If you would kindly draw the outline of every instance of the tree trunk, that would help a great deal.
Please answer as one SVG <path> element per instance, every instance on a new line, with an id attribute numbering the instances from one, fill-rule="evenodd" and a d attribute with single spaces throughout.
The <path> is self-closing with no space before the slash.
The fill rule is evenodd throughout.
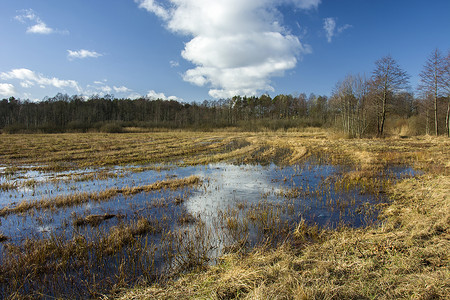
<path id="1" fill-rule="evenodd" d="M 383 94 L 382 111 L 381 118 L 381 122 L 378 129 L 378 136 L 380 137 L 383 135 L 385 119 L 386 119 L 386 111 L 387 99 L 387 95 L 386 88 Z"/>
<path id="2" fill-rule="evenodd" d="M 434 104 L 434 109 L 435 125 L 435 135 L 438 136 L 438 111 L 437 107 L 438 105 L 437 100 L 438 102 L 438 96 L 436 91 L 435 95 Z"/>
<path id="3" fill-rule="evenodd" d="M 449 138 L 450 136 L 450 99 L 448 99 L 447 102 L 448 102 L 446 118 L 447 135 Z"/>

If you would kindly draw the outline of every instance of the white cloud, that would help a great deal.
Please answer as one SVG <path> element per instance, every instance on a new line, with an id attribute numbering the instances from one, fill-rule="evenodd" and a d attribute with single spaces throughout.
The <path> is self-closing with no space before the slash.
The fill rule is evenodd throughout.
<path id="1" fill-rule="evenodd" d="M 78 92 L 82 91 L 78 84 L 75 80 L 63 80 L 53 77 L 54 78 L 49 78 L 28 69 L 22 68 L 20 69 L 14 69 L 9 72 L 4 72 L 0 73 L 0 78 L 3 80 L 20 80 L 21 87 L 28 88 L 36 84 L 43 88 L 50 86 L 58 88 L 73 88 Z"/>
<path id="2" fill-rule="evenodd" d="M 37 17 L 37 16 L 32 9 L 28 9 L 24 10 L 21 10 L 22 14 L 15 16 L 15 19 L 20 22 L 22 23 L 26 23 L 28 19 L 28 21 L 40 21 L 39 17 Z"/>
<path id="3" fill-rule="evenodd" d="M 113 86 L 114 91 L 117 93 L 122 93 L 131 92 L 131 89 L 128 88 L 124 86 L 120 86 L 120 87 Z"/>
<path id="4" fill-rule="evenodd" d="M 155 0 L 142 0 L 144 1 L 139 0 L 135 0 L 138 4 L 139 2 L 139 7 L 142 8 L 146 9 L 148 11 L 153 13 L 159 17 L 165 20 L 169 19 L 170 14 L 167 9 L 162 6 L 154 1 Z"/>
<path id="5" fill-rule="evenodd" d="M 302 9 L 310 9 L 315 8 L 316 10 L 318 6 L 321 2 L 321 0 L 292 0 L 293 3 L 297 6 Z M 289 2 L 288 0 L 287 2 Z"/>
<path id="6" fill-rule="evenodd" d="M 102 93 L 106 94 L 110 94 L 112 92 L 112 88 L 109 86 L 106 85 L 99 88 L 99 89 Z"/>
<path id="7" fill-rule="evenodd" d="M 258 93 L 273 90 L 270 78 L 274 76 L 282 76 L 286 70 L 294 68 L 302 54 L 311 53 L 310 47 L 301 43 L 298 37 L 291 34 L 279 22 L 282 18 L 281 14 L 276 7 L 283 4 L 290 4 L 302 9 L 314 9 L 319 5 L 320 0 L 206 0 L 170 0 L 168 5 L 164 6 L 154 0 L 134 0 L 142 7 L 158 16 L 162 19 L 169 30 L 192 37 L 183 50 L 182 57 L 197 66 L 185 72 L 183 79 L 197 85 L 210 87 L 209 95 L 217 98 L 234 96 L 238 94 L 254 95 Z"/>
<path id="8" fill-rule="evenodd" d="M 339 34 L 346 30 L 347 29 L 352 28 L 353 26 L 349 24 L 344 24 L 346 25 L 340 26 L 337 30 L 337 31 Z"/>
<path id="9" fill-rule="evenodd" d="M 326 33 L 326 35 L 328 43 L 331 43 L 334 35 L 335 34 L 336 22 L 334 18 L 325 18 L 324 21 L 324 25 L 323 27 Z"/>
<path id="10" fill-rule="evenodd" d="M 177 61 L 172 60 L 168 63 L 170 63 L 170 65 L 172 68 L 177 67 L 179 66 L 179 62 Z"/>
<path id="11" fill-rule="evenodd" d="M 141 94 L 134 92 L 130 94 L 125 98 L 127 98 L 133 100 L 141 98 L 143 98 L 143 96 Z"/>
<path id="12" fill-rule="evenodd" d="M 171 100 L 182 101 L 182 99 L 175 96 L 171 96 L 167 97 L 164 93 L 158 93 L 153 90 L 151 90 L 147 93 L 146 98 L 147 98 L 151 100 L 155 100 L 159 99 L 164 100 Z"/>
<path id="13" fill-rule="evenodd" d="M 328 43 L 331 43 L 334 36 L 340 34 L 347 29 L 352 28 L 352 25 L 348 24 L 343 25 L 336 28 L 337 24 L 336 23 L 336 18 L 330 18 L 325 18 L 324 21 L 324 25 L 323 27 L 325 31 Z"/>
<path id="14" fill-rule="evenodd" d="M 68 58 L 71 59 L 80 58 L 78 59 L 91 58 L 96 58 L 104 55 L 102 54 L 94 51 L 84 50 L 86 49 L 82 49 L 77 51 L 67 50 L 68 54 Z"/>
<path id="15" fill-rule="evenodd" d="M 20 84 L 23 88 L 30 88 L 34 86 L 36 84 L 31 81 L 27 80 L 24 81 L 21 81 Z"/>
<path id="16" fill-rule="evenodd" d="M 16 92 L 14 85 L 7 83 L 0 83 L 0 96 L 6 97 L 13 96 L 17 93 Z"/>
<path id="17" fill-rule="evenodd" d="M 109 86 L 107 85 L 103 82 L 99 81 L 95 81 L 94 84 L 96 85 L 87 85 L 86 89 L 82 92 L 89 95 L 99 94 L 97 95 L 104 95 L 109 94 L 111 93 L 113 89 Z"/>
<path id="18" fill-rule="evenodd" d="M 122 95 L 129 94 L 135 96 L 132 90 L 123 85 L 113 86 L 106 84 L 107 80 L 95 81 L 94 84 L 83 87 L 75 80 L 64 80 L 53 77 L 47 77 L 41 74 L 25 68 L 20 68 L 5 72 L 0 72 L 0 80 L 5 81 L 11 81 L 16 80 L 21 88 L 17 91 L 15 87 L 12 83 L 0 83 L 0 96 L 15 96 L 19 94 L 31 99 L 31 94 L 36 93 L 37 89 L 58 88 L 59 92 L 72 93 L 76 93 L 80 95 L 98 95 L 103 96 L 107 94 L 117 93 Z M 55 91 L 53 90 L 45 90 L 46 96 Z M 166 99 L 178 99 L 172 96 Z M 42 94 L 38 90 L 37 94 Z"/>
<path id="19" fill-rule="evenodd" d="M 94 85 L 88 85 L 84 93 L 90 95 L 96 94 L 101 95 L 111 94 L 114 90 L 115 93 L 128 93 L 133 91 L 125 86 L 121 86 L 117 87 L 118 86 L 112 86 L 112 87 L 106 84 L 107 80 L 102 80 L 104 81 L 94 81 Z"/>
<path id="20" fill-rule="evenodd" d="M 38 23 L 32 26 L 27 29 L 27 33 L 32 33 L 45 34 L 49 34 L 54 32 L 54 30 L 53 29 L 48 27 L 45 23 L 41 22 L 42 23 Z"/>
<path id="21" fill-rule="evenodd" d="M 40 34 L 63 33 L 69 33 L 66 31 L 59 31 L 52 28 L 48 27 L 46 23 L 40 19 L 40 17 L 31 9 L 25 9 L 27 10 L 22 10 L 20 15 L 15 16 L 15 19 L 20 22 L 24 24 L 28 24 L 28 26 L 26 32 L 29 33 Z"/>

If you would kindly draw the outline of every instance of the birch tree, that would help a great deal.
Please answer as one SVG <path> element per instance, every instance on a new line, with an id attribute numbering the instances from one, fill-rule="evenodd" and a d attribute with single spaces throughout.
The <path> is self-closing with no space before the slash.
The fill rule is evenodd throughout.
<path id="1" fill-rule="evenodd" d="M 447 104 L 446 121 L 447 136 L 450 137 L 450 49 L 445 59 L 444 66 L 445 64 L 443 80 L 444 84 L 443 85 L 444 87 L 447 100 Z"/>
<path id="2" fill-rule="evenodd" d="M 439 49 L 435 49 L 432 53 L 428 58 L 420 74 L 420 79 L 419 90 L 422 92 L 425 99 L 429 97 L 433 99 L 434 123 L 435 134 L 437 137 L 439 133 L 438 110 L 438 104 L 439 98 L 444 97 L 445 93 L 445 89 L 446 81 L 445 77 L 446 69 L 446 61 Z"/>
<path id="3" fill-rule="evenodd" d="M 407 88 L 409 77 L 406 72 L 402 70 L 396 61 L 389 55 L 380 59 L 375 62 L 375 69 L 372 76 L 373 88 L 376 96 L 377 104 L 377 134 L 379 137 L 383 135 L 384 127 L 389 108 L 393 95 Z"/>
<path id="4" fill-rule="evenodd" d="M 332 96 L 332 100 L 339 113 L 341 118 L 340 122 L 342 127 L 343 132 L 353 137 L 357 136 L 361 138 L 364 134 L 368 126 L 367 109 L 367 95 L 368 93 L 367 88 L 369 84 L 365 77 L 358 74 L 357 76 L 349 75 L 341 82 L 338 82 Z"/>

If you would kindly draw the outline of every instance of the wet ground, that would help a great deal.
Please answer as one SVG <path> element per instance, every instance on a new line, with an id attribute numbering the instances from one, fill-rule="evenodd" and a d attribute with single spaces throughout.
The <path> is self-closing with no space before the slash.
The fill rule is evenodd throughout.
<path id="1" fill-rule="evenodd" d="M 0 258 L 6 250 L 6 244 L 21 245 L 28 239 L 36 240 L 49 239 L 55 236 L 64 236 L 71 240 L 76 234 L 92 240 L 110 233 L 112 228 L 133 224 L 144 218 L 157 229 L 139 233 L 141 243 L 155 245 L 154 263 L 158 272 L 162 272 L 179 259 L 162 259 L 167 251 L 176 255 L 180 240 L 174 237 L 169 248 L 167 242 L 168 232 L 192 232 L 200 228 L 194 224 L 202 224 L 204 239 L 208 234 L 207 256 L 218 256 L 229 246 L 243 240 L 250 246 L 265 241 L 269 232 L 274 238 L 285 229 L 290 228 L 303 221 L 310 225 L 334 228 L 342 225 L 356 227 L 365 226 L 376 222 L 378 213 L 377 205 L 388 200 L 384 193 L 385 186 L 400 178 L 413 176 L 417 173 L 409 167 L 395 166 L 379 170 L 364 181 L 346 179 L 345 175 L 352 171 L 352 167 L 317 163 L 313 158 L 302 164 L 281 167 L 274 164 L 264 165 L 236 165 L 224 163 L 185 167 L 169 165 L 121 166 L 111 168 L 89 169 L 61 172 L 45 172 L 33 171 L 33 166 L 24 166 L 19 169 L 1 168 L 0 184 L 4 187 L 0 192 L 0 210 L 5 207 L 13 207 L 23 201 L 35 201 L 84 192 L 102 191 L 112 188 L 136 187 L 151 184 L 157 181 L 188 177 L 192 175 L 199 176 L 202 183 L 198 186 L 181 188 L 176 190 L 166 189 L 129 195 L 119 194 L 105 201 L 92 201 L 81 205 L 50 209 L 35 209 L 19 214 L 11 214 L 0 217 L 0 234 L 7 238 L 0 244 Z M 88 216 L 103 216 L 98 222 L 88 223 Z M 107 268 L 113 271 L 118 264 L 117 259 L 109 258 L 112 266 Z M 139 277 L 140 270 L 132 278 Z M 164 242 L 164 247 L 158 248 Z"/>

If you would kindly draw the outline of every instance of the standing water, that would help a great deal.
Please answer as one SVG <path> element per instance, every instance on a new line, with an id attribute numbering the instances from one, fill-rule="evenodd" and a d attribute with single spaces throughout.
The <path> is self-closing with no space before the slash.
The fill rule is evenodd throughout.
<path id="1" fill-rule="evenodd" d="M 98 293 L 106 293 L 119 284 L 132 285 L 138 281 L 152 281 L 160 275 L 177 273 L 210 264 L 220 255 L 236 246 L 251 247 L 269 239 L 274 243 L 283 239 L 301 222 L 311 225 L 334 228 L 341 225 L 356 227 L 372 224 L 377 218 L 377 205 L 386 201 L 384 190 L 397 179 L 414 175 L 414 170 L 406 167 L 398 167 L 382 170 L 363 180 L 356 176 L 347 175 L 359 173 L 347 166 L 319 164 L 311 160 L 302 164 L 286 167 L 274 165 L 237 165 L 222 163 L 203 166 L 178 167 L 174 165 L 130 166 L 99 169 L 88 169 L 56 173 L 33 172 L 32 167 L 24 167 L 14 172 L 2 172 L 0 196 L 0 274 L 0 296 L 6 297 L 14 292 L 25 295 L 36 294 L 60 297 L 91 297 Z M 138 189 L 161 181 L 170 182 L 190 176 L 197 176 L 202 183 L 171 188 Z M 49 205 L 42 209 L 39 203 L 56 201 L 61 198 L 76 197 L 88 193 L 88 201 L 57 207 Z M 100 200 L 92 196 L 109 190 L 111 195 Z M 128 193 L 133 187 L 138 192 Z"/>

